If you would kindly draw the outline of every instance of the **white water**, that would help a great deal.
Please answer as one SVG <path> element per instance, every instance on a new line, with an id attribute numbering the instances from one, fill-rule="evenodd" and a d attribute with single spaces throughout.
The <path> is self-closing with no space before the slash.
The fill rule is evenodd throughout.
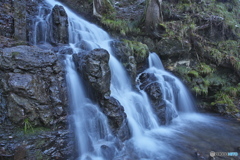
<path id="1" fill-rule="evenodd" d="M 35 19 L 34 27 L 33 38 L 33 44 L 35 45 L 39 43 L 43 43 L 49 41 L 49 38 L 51 38 L 47 35 L 51 34 L 49 32 L 50 30 L 49 19 L 50 14 L 47 14 L 47 8 L 41 5 L 38 8 L 38 14 Z"/>
<path id="2" fill-rule="evenodd" d="M 151 53 L 149 57 L 149 68 L 144 72 L 150 73 L 154 73 L 154 74 L 158 79 L 158 81 L 161 85 L 161 89 L 163 93 L 164 99 L 167 103 L 167 104 L 171 105 L 173 110 L 185 112 L 194 112 L 195 110 L 194 105 L 195 107 L 194 101 L 191 95 L 187 89 L 179 79 L 169 72 L 166 71 L 163 66 L 160 59 L 157 55 L 156 53 Z"/>
<path id="3" fill-rule="evenodd" d="M 66 72 L 66 77 L 68 85 L 69 91 L 69 99 L 71 107 L 73 112 L 72 115 L 72 119 L 73 119 L 76 137 L 77 142 L 81 155 L 78 159 L 84 160 L 88 158 L 92 158 L 98 160 L 103 160 L 102 146 L 108 146 L 112 151 L 114 156 L 115 149 L 114 144 L 114 139 L 108 127 L 107 119 L 103 113 L 99 110 L 97 105 L 92 103 L 86 96 L 83 85 L 79 76 L 76 71 L 76 69 L 71 56 L 68 55 L 65 60 L 66 68 L 67 74 Z"/>
<path id="4" fill-rule="evenodd" d="M 112 40 L 107 33 L 98 27 L 80 18 L 69 9 L 60 3 L 52 0 L 46 0 L 52 7 L 57 4 L 64 6 L 69 18 L 69 44 L 76 52 L 84 48 L 79 48 L 84 44 L 85 50 L 90 50 L 96 48 L 105 48 L 110 54 L 110 59 L 109 64 L 111 71 L 111 96 L 115 97 L 121 104 L 124 108 L 127 115 L 128 123 L 131 131 L 132 137 L 129 141 L 126 142 L 126 150 L 131 145 L 132 150 L 138 155 L 139 159 L 152 159 L 156 157 L 155 159 L 166 159 L 168 154 L 174 152 L 171 146 L 161 141 L 156 135 L 169 132 L 165 129 L 164 133 L 162 127 L 159 126 L 157 118 L 153 111 L 147 96 L 144 91 L 137 92 L 133 90 L 130 81 L 124 68 L 118 60 L 113 56 L 111 48 L 109 44 Z M 105 156 L 102 150 L 102 146 L 105 145 L 111 148 L 112 156 L 113 157 L 118 153 L 114 147 L 114 140 L 107 126 L 107 121 L 105 116 L 101 113 L 96 104 L 94 104 L 89 100 L 84 91 L 84 85 L 78 75 L 75 67 L 70 56 L 67 56 L 65 61 L 67 74 L 66 75 L 70 96 L 70 104 L 72 109 L 77 141 L 80 155 L 79 159 L 84 160 L 90 157 L 94 160 L 112 159 Z M 177 113 L 177 110 L 185 112 L 193 112 L 193 104 L 185 88 L 177 78 L 164 70 L 159 59 L 156 55 L 152 54 L 149 56 L 150 68 L 144 72 L 150 72 L 155 74 L 162 86 L 164 95 L 172 95 L 163 97 L 167 103 L 169 108 Z M 178 98 L 174 97 L 174 85 L 179 88 Z M 166 80 L 167 77 L 173 80 Z"/>

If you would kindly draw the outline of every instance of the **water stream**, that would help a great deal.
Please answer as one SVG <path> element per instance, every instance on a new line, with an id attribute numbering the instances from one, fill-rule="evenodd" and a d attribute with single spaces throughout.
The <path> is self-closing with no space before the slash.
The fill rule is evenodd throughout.
<path id="1" fill-rule="evenodd" d="M 149 73 L 153 73 L 157 78 L 163 93 L 163 98 L 170 110 L 175 112 L 178 116 L 172 122 L 165 126 L 159 125 L 159 121 L 152 108 L 147 95 L 144 91 L 135 91 L 123 66 L 115 57 L 110 46 L 111 38 L 105 31 L 93 24 L 86 21 L 72 12 L 72 11 L 62 4 L 53 0 L 45 0 L 52 7 L 57 4 L 65 7 L 69 20 L 69 45 L 77 52 L 81 43 L 87 44 L 89 50 L 96 48 L 104 48 L 109 52 L 110 56 L 109 64 L 111 72 L 111 95 L 119 101 L 124 108 L 128 121 L 132 136 L 129 140 L 125 141 L 121 150 L 117 149 L 116 144 L 116 140 L 109 129 L 106 117 L 100 110 L 97 104 L 94 104 L 87 96 L 81 78 L 77 73 L 71 55 L 66 56 L 65 65 L 66 63 L 66 76 L 69 92 L 70 104 L 72 111 L 72 115 L 79 152 L 78 160 L 120 160 L 124 159 L 139 160 L 162 160 L 175 159 L 190 160 L 195 159 L 195 151 L 203 151 L 204 156 L 212 150 L 219 151 L 234 151 L 237 146 L 240 142 L 240 138 L 234 134 L 240 133 L 239 128 L 235 128 L 223 129 L 228 122 L 216 117 L 196 113 L 194 101 L 186 88 L 181 81 L 169 72 L 165 71 L 158 56 L 152 52 L 149 57 L 149 68 L 143 72 Z M 48 18 L 39 14 L 39 20 L 36 25 L 47 25 Z M 227 141 L 229 143 L 221 148 L 218 144 L 223 144 Z M 215 133 L 222 133 L 217 139 Z M 37 35 L 34 40 L 37 44 Z M 46 31 L 51 26 L 45 27 Z M 108 151 L 106 151 L 104 146 L 107 146 Z M 47 40 L 45 35 L 43 39 Z M 220 137 L 219 142 L 216 141 Z"/>

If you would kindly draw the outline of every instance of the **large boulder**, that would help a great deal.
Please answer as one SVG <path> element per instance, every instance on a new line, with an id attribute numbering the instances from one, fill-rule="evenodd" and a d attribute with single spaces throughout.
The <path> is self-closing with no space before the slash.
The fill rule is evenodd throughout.
<path id="1" fill-rule="evenodd" d="M 52 30 L 52 41 L 56 43 L 60 43 L 67 44 L 68 42 L 68 17 L 66 12 L 63 7 L 64 6 L 56 5 L 55 5 L 52 10 L 51 16 Z"/>
<path id="2" fill-rule="evenodd" d="M 65 119 L 66 113 L 64 110 L 67 104 L 66 91 L 63 72 L 61 68 L 61 64 L 56 60 L 58 60 L 57 56 L 50 51 L 43 50 L 36 47 L 28 46 L 16 46 L 18 47 L 4 48 L 0 50 L 0 66 L 1 74 L 0 87 L 2 90 L 2 92 L 8 117 L 8 121 L 9 120 L 22 127 L 28 121 L 34 126 L 51 126 L 55 125 L 59 122 L 61 123 L 59 119 Z M 2 114 L 0 117 L 5 117 Z"/>
<path id="3" fill-rule="evenodd" d="M 124 141 L 130 137 L 130 133 L 127 122 L 126 116 L 123 106 L 114 98 L 110 96 L 110 86 L 111 74 L 110 69 L 108 64 L 109 60 L 109 54 L 106 50 L 102 49 L 95 49 L 91 51 L 87 51 L 83 53 L 75 54 L 73 55 L 73 59 L 76 65 L 78 70 L 88 85 L 90 89 L 94 95 L 92 96 L 94 100 L 98 102 L 103 112 L 107 117 L 110 128 L 113 134 L 119 138 Z"/>
<path id="4" fill-rule="evenodd" d="M 73 55 L 73 59 L 77 67 L 78 71 L 82 74 L 84 79 L 94 91 L 96 97 L 98 97 L 101 99 L 105 96 L 109 96 L 110 94 L 110 86 L 111 74 L 110 69 L 108 65 L 109 58 L 110 58 L 109 54 L 106 50 L 102 49 L 94 49 L 94 50 L 84 53 L 75 54 Z"/>

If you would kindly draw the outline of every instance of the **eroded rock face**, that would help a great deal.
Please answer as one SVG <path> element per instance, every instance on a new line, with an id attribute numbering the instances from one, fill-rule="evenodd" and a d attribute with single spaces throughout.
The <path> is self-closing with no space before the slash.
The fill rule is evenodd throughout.
<path id="1" fill-rule="evenodd" d="M 34 126 L 42 125 L 45 126 L 50 126 L 55 125 L 60 122 L 61 123 L 59 119 L 65 119 L 66 114 L 65 109 L 67 102 L 65 85 L 62 68 L 60 64 L 57 60 L 57 56 L 50 51 L 43 50 L 36 47 L 28 46 L 16 46 L 18 47 L 5 48 L 0 51 L 0 66 L 1 74 L 0 87 L 2 90 L 3 95 L 8 95 L 3 97 L 7 103 L 5 107 L 7 111 L 9 120 L 22 127 L 24 121 L 28 119 L 30 123 Z"/>
<path id="2" fill-rule="evenodd" d="M 67 44 L 68 42 L 68 17 L 63 7 L 64 6 L 57 5 L 56 4 L 52 10 L 51 16 L 52 30 L 52 35 L 53 39 L 52 41 L 56 43 L 62 43 Z"/>
<path id="3" fill-rule="evenodd" d="M 73 59 L 76 65 L 78 70 L 83 76 L 83 77 L 91 87 L 94 91 L 96 94 L 94 95 L 100 98 L 100 99 L 105 96 L 109 96 L 110 94 L 110 84 L 111 74 L 110 69 L 108 65 L 109 58 L 109 54 L 106 50 L 102 49 L 95 49 L 91 51 L 86 53 L 76 55 L 76 53 L 73 57 Z"/>

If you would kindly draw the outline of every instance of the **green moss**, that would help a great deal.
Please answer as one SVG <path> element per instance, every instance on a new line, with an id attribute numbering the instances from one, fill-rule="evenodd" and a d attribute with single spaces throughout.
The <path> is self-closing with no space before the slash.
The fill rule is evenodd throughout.
<path id="1" fill-rule="evenodd" d="M 211 103 L 212 106 L 221 105 L 225 106 L 226 108 L 226 112 L 229 113 L 234 113 L 239 112 L 239 111 L 234 103 L 234 99 L 225 93 L 224 92 L 220 92 L 216 94 L 215 97 L 215 101 Z"/>
<path id="2" fill-rule="evenodd" d="M 213 61 L 216 61 L 214 62 L 218 65 L 221 64 L 222 61 L 225 56 L 225 54 L 221 52 L 217 49 L 216 48 L 212 48 L 208 47 L 209 55 Z"/>
<path id="3" fill-rule="evenodd" d="M 135 58 L 137 62 L 141 62 L 147 58 L 149 54 L 149 50 L 147 45 L 137 41 L 133 41 L 127 40 L 126 39 L 122 41 L 125 43 L 125 44 L 131 51 L 134 55 Z"/>
<path id="4" fill-rule="evenodd" d="M 192 70 L 188 72 L 188 76 L 196 78 L 199 77 L 199 73 L 197 71 L 193 70 Z"/>
<path id="5" fill-rule="evenodd" d="M 203 76 L 205 76 L 210 74 L 214 71 L 213 70 L 210 66 L 205 64 L 206 63 L 202 63 L 198 65 L 198 67 L 199 73 Z"/>
<path id="6" fill-rule="evenodd" d="M 102 23 L 108 27 L 109 29 L 120 32 L 120 34 L 124 36 L 129 33 L 133 33 L 137 34 L 140 33 L 140 29 L 134 26 L 134 24 L 128 21 L 117 19 L 113 17 L 115 16 L 111 17 L 105 16 L 101 18 L 101 23 Z"/>

